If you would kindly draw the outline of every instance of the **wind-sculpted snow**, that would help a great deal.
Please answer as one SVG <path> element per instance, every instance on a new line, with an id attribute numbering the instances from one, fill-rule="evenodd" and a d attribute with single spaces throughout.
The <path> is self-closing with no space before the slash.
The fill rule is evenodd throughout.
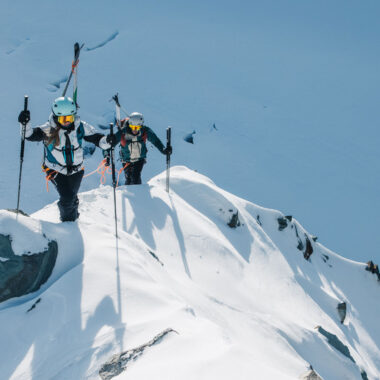
<path id="1" fill-rule="evenodd" d="M 260 207 L 224 191 L 208 178 L 184 167 L 173 167 L 171 171 L 171 189 L 169 195 L 165 190 L 165 172 L 154 178 L 147 185 L 120 187 L 116 190 L 118 213 L 119 241 L 115 240 L 112 188 L 106 185 L 80 195 L 80 220 L 74 223 L 60 223 L 56 204 L 49 205 L 31 216 L 31 220 L 49 237 L 54 236 L 60 248 L 55 269 L 46 286 L 31 297 L 8 305 L 0 314 L 0 333 L 4 343 L 0 343 L 3 377 L 9 379 L 98 379 L 101 366 L 120 353 L 132 353 L 169 326 L 179 334 L 173 339 L 166 339 L 153 348 L 143 352 L 137 360 L 129 360 L 127 370 L 118 372 L 117 378 L 140 379 L 158 378 L 189 379 L 279 379 L 312 378 L 318 375 L 325 380 L 343 379 L 380 378 L 380 333 L 378 324 L 380 287 L 375 275 L 365 270 L 366 265 L 345 259 L 323 247 L 293 216 L 279 226 L 279 219 L 286 217 L 281 212 Z M 307 259 L 303 256 L 308 238 L 313 251 Z M 228 225 L 236 212 L 241 223 L 232 228 Z M 346 304 L 344 322 L 337 306 Z"/>
<path id="2" fill-rule="evenodd" d="M 85 52 L 86 51 L 90 51 L 98 49 L 102 47 L 103 47 L 116 38 L 119 34 L 119 32 L 117 31 L 115 31 L 107 38 L 103 41 L 94 46 L 90 47 L 84 47 Z"/>

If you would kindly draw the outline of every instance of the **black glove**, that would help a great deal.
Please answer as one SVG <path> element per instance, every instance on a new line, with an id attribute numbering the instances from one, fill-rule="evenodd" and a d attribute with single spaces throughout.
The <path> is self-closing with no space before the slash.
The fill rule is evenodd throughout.
<path id="1" fill-rule="evenodd" d="M 106 162 L 105 160 L 105 165 L 106 167 L 110 166 L 110 156 L 106 156 L 105 158 Z"/>
<path id="2" fill-rule="evenodd" d="M 172 153 L 172 146 L 168 145 L 170 146 L 167 146 L 165 149 L 164 147 L 163 154 L 168 155 L 170 156 Z"/>
<path id="3" fill-rule="evenodd" d="M 25 110 L 21 111 L 18 117 L 18 122 L 20 122 L 22 124 L 27 124 L 30 120 L 30 111 L 28 110 Z"/>
<path id="4" fill-rule="evenodd" d="M 112 146 L 115 146 L 116 144 L 116 137 L 113 133 L 112 136 L 110 133 L 108 136 L 107 134 L 106 141 L 106 142 Z"/>

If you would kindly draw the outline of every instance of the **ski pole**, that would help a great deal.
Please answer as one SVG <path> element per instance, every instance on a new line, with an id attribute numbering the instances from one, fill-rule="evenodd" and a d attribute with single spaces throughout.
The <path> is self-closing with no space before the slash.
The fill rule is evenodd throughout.
<path id="1" fill-rule="evenodd" d="M 117 221 L 116 199 L 116 191 L 115 193 L 116 187 L 116 178 L 115 173 L 114 154 L 114 148 L 111 144 L 110 155 L 110 156 L 112 175 L 113 194 L 114 200 L 114 206 L 115 226 L 115 233 L 116 239 L 118 238 Z M 110 122 L 110 136 L 114 136 L 114 132 L 113 130 L 114 124 Z"/>
<path id="2" fill-rule="evenodd" d="M 19 213 L 19 208 L 20 196 L 21 186 L 22 170 L 24 155 L 25 140 L 26 126 L 27 122 L 23 122 L 22 125 L 21 147 L 20 152 L 20 164 L 19 175 L 18 188 L 17 205 L 16 212 Z M 24 97 L 24 111 L 27 111 L 28 105 L 28 97 L 26 94 Z"/>
<path id="3" fill-rule="evenodd" d="M 166 173 L 166 191 L 169 192 L 169 188 L 170 172 L 170 154 L 167 153 L 166 156 L 166 166 L 167 164 Z M 167 143 L 166 148 L 169 148 L 171 145 L 171 127 L 168 127 L 166 131 L 167 133 Z"/>

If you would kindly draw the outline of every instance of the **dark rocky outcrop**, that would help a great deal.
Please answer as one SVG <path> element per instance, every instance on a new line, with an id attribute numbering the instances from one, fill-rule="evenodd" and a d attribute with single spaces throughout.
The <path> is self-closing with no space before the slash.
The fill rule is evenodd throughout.
<path id="1" fill-rule="evenodd" d="M 303 375 L 302 374 L 301 380 L 323 380 L 315 371 L 311 365 L 308 371 L 308 372 Z"/>
<path id="2" fill-rule="evenodd" d="M 305 259 L 308 261 L 313 252 L 313 248 L 311 242 L 311 241 L 307 235 L 305 233 L 305 237 L 306 245 L 305 250 L 303 254 Z"/>
<path id="3" fill-rule="evenodd" d="M 279 226 L 279 231 L 281 231 L 285 229 L 288 225 L 288 221 L 291 222 L 292 220 L 292 216 L 288 215 L 289 216 L 285 216 L 277 218 L 277 219 Z"/>
<path id="4" fill-rule="evenodd" d="M 231 228 L 235 228 L 241 225 L 238 214 L 238 212 L 237 210 L 235 214 L 234 212 L 231 216 L 230 221 L 226 224 Z M 230 211 L 232 211 L 231 209 Z"/>
<path id="5" fill-rule="evenodd" d="M 347 306 L 346 302 L 342 302 L 337 305 L 337 310 L 340 318 L 340 322 L 343 324 L 346 317 L 347 310 Z"/>
<path id="6" fill-rule="evenodd" d="M 326 264 L 327 262 L 330 258 L 328 255 L 324 254 L 322 254 L 322 259 Z"/>
<path id="7" fill-rule="evenodd" d="M 163 266 L 164 266 L 163 262 L 161 261 L 155 253 L 149 250 L 148 251 L 153 258 L 157 261 Z"/>
<path id="8" fill-rule="evenodd" d="M 361 376 L 363 380 L 369 380 L 367 374 L 365 370 L 361 370 Z"/>
<path id="9" fill-rule="evenodd" d="M 193 132 L 188 134 L 185 137 L 184 135 L 184 139 L 183 137 L 184 141 L 189 143 L 194 144 L 194 139 L 193 135 L 197 133 L 196 132 L 195 129 Z"/>
<path id="10" fill-rule="evenodd" d="M 298 230 L 296 225 L 294 225 L 295 227 L 295 231 L 298 243 L 297 248 L 298 250 L 303 251 L 304 249 L 304 245 L 301 238 L 299 237 Z"/>
<path id="11" fill-rule="evenodd" d="M 33 304 L 27 311 L 27 313 L 28 313 L 34 309 L 36 308 L 37 304 L 41 302 L 41 298 L 38 298 Z"/>
<path id="12" fill-rule="evenodd" d="M 342 354 L 348 358 L 354 363 L 357 365 L 357 364 L 354 359 L 351 355 L 348 347 L 341 342 L 337 336 L 325 330 L 320 326 L 317 326 L 317 328 L 318 332 L 325 336 L 327 339 L 328 343 Z M 364 380 L 368 380 L 367 374 L 365 370 L 361 368 L 358 368 L 361 374 L 362 379 Z"/>
<path id="13" fill-rule="evenodd" d="M 257 215 L 257 219 L 256 217 L 257 222 L 261 227 L 262 225 L 262 223 L 260 219 L 260 215 Z"/>
<path id="14" fill-rule="evenodd" d="M 42 252 L 25 255 L 15 255 L 11 243 L 11 236 L 0 234 L 0 302 L 15 297 L 19 297 L 36 291 L 47 281 L 51 274 L 55 264 L 58 252 L 58 246 L 56 241 L 49 241 L 47 249 Z"/>
<path id="15" fill-rule="evenodd" d="M 378 265 L 373 263 L 374 262 L 371 261 L 367 262 L 367 265 L 365 269 L 366 270 L 378 276 L 377 277 L 378 281 L 380 281 L 380 274 Z"/>
<path id="16" fill-rule="evenodd" d="M 329 344 L 341 353 L 348 358 L 354 363 L 355 363 L 355 361 L 351 355 L 348 347 L 342 343 L 338 337 L 336 335 L 329 332 L 324 329 L 320 326 L 316 326 L 319 333 L 326 337 Z"/>
<path id="17" fill-rule="evenodd" d="M 127 369 L 128 364 L 138 359 L 144 352 L 147 348 L 151 347 L 156 344 L 160 343 L 164 337 L 173 332 L 178 334 L 174 329 L 168 328 L 157 335 L 149 342 L 138 347 L 113 356 L 109 361 L 102 365 L 99 371 L 99 374 L 102 380 L 109 380 L 116 376 L 117 376 Z"/>

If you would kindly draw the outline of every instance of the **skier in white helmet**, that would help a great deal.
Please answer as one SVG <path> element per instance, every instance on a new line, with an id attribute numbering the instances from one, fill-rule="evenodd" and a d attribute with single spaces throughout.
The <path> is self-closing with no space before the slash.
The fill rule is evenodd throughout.
<path id="1" fill-rule="evenodd" d="M 161 141 L 149 126 L 144 125 L 144 118 L 142 114 L 137 112 L 130 113 L 129 118 L 121 120 L 121 124 L 119 129 L 112 140 L 109 137 L 109 143 L 111 141 L 113 146 L 118 144 L 120 141 L 120 155 L 126 179 L 125 185 L 142 184 L 141 175 L 143 167 L 146 162 L 147 151 L 148 151 L 146 144 L 147 141 L 151 142 L 163 155 L 172 154 L 172 146 L 165 147 Z M 109 151 L 104 153 L 107 158 L 109 155 Z"/>
<path id="2" fill-rule="evenodd" d="M 52 113 L 49 118 L 49 121 L 42 125 L 32 128 L 30 124 L 30 111 L 23 111 L 19 114 L 18 121 L 21 123 L 26 123 L 26 129 L 25 138 L 30 141 L 43 141 L 44 145 L 43 170 L 46 174 L 47 179 L 51 181 L 57 189 L 60 198 L 58 204 L 61 221 L 74 221 L 79 217 L 78 208 L 79 201 L 77 195 L 84 174 L 82 140 L 90 142 L 103 149 L 111 148 L 107 141 L 107 137 L 102 134 L 96 132 L 94 128 L 89 124 L 81 120 L 77 114 L 77 108 L 75 102 L 69 97 L 59 97 L 53 102 L 52 109 Z"/>

